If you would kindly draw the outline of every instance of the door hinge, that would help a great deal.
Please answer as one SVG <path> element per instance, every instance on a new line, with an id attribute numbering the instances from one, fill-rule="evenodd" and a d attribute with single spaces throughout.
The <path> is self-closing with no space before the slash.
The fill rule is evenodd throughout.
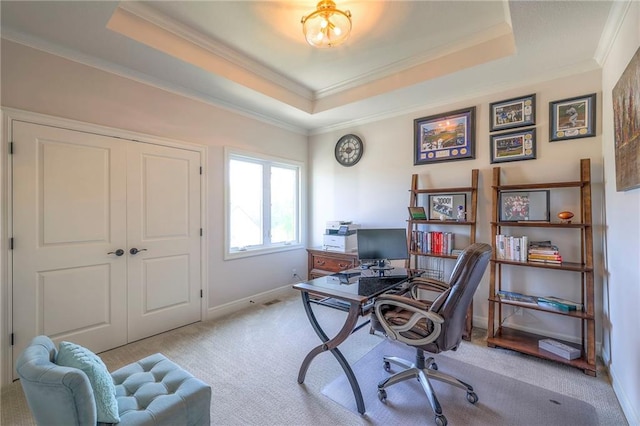
<path id="1" fill-rule="evenodd" d="M 204 229 L 200 228 L 200 236 L 203 236 L 203 230 Z"/>
<path id="2" fill-rule="evenodd" d="M 9 153 L 10 155 L 14 153 L 14 144 L 15 143 L 11 142 L 9 144 Z"/>
<path id="3" fill-rule="evenodd" d="M 13 250 L 14 248 L 14 239 L 12 236 L 9 240 L 9 250 Z"/>
<path id="4" fill-rule="evenodd" d="M 11 333 L 10 336 L 10 346 L 14 346 L 14 333 Z"/>
<path id="5" fill-rule="evenodd" d="M 202 166 L 200 166 L 199 171 L 200 175 L 204 174 L 203 173 L 203 169 Z"/>
<path id="6" fill-rule="evenodd" d="M 200 297 L 203 298 L 203 291 L 201 288 L 200 293 Z"/>

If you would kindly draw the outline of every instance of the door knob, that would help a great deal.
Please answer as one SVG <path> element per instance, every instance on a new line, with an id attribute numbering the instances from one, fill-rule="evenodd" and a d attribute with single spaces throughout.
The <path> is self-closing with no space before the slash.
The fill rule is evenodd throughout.
<path id="1" fill-rule="evenodd" d="M 122 249 L 116 249 L 118 250 L 111 252 L 106 253 L 109 254 L 115 254 L 117 256 L 122 256 L 124 254 L 124 250 Z"/>
<path id="2" fill-rule="evenodd" d="M 139 252 L 143 251 L 147 251 L 147 249 L 138 249 L 134 247 L 135 248 L 131 248 L 129 252 L 130 252 L 131 255 L 134 255 L 138 253 Z"/>

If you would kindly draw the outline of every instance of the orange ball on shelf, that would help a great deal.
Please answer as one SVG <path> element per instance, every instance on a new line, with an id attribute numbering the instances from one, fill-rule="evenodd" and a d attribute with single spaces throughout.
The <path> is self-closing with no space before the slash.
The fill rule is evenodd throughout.
<path id="1" fill-rule="evenodd" d="M 568 211 L 563 211 L 557 214 L 557 215 L 563 222 L 570 223 L 572 218 L 574 217 L 574 214 L 572 212 Z"/>

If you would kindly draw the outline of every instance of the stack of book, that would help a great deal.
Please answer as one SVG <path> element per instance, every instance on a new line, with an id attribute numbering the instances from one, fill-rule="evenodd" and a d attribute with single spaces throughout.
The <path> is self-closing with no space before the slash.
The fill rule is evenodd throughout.
<path id="1" fill-rule="evenodd" d="M 556 297 L 552 296 L 545 297 L 538 297 L 537 302 L 539 306 L 558 310 L 566 312 L 575 311 L 583 311 L 583 304 L 581 303 Z"/>
<path id="2" fill-rule="evenodd" d="M 558 247 L 549 241 L 537 241 L 535 242 L 530 242 L 528 248 L 528 260 L 531 262 L 558 264 L 562 264 L 562 256 L 560 255 Z"/>
<path id="3" fill-rule="evenodd" d="M 580 349 L 565 344 L 552 339 L 543 339 L 538 341 L 538 345 L 540 349 L 547 351 L 564 358 L 568 360 L 572 360 L 580 357 L 581 353 Z"/>

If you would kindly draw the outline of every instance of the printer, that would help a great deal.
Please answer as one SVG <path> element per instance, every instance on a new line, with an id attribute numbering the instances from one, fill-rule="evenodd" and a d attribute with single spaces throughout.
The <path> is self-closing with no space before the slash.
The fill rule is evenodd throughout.
<path id="1" fill-rule="evenodd" d="M 356 231 L 360 226 L 349 221 L 328 221 L 326 224 L 326 230 L 323 239 L 323 250 L 345 253 L 351 253 L 357 251 L 357 242 Z"/>

